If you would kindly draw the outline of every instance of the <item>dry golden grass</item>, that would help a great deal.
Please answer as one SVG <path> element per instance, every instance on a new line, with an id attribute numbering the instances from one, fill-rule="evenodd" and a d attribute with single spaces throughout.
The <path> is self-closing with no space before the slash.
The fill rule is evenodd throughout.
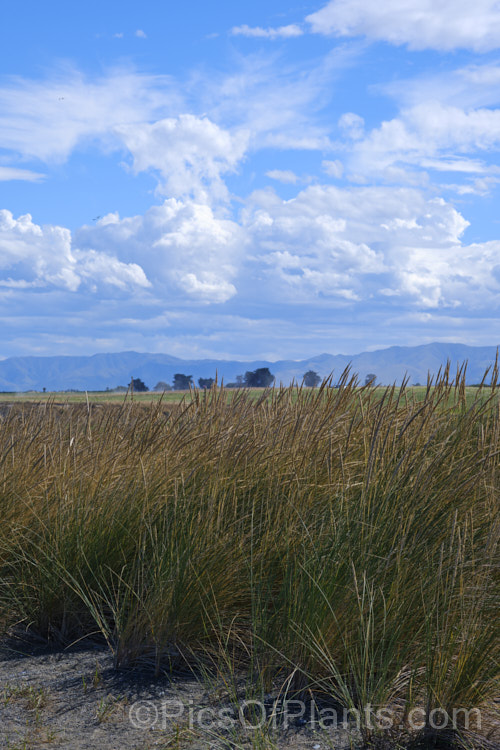
<path id="1" fill-rule="evenodd" d="M 142 665 L 161 670 L 182 661 L 227 673 L 244 670 L 266 690 L 278 680 L 294 695 L 310 690 L 354 709 L 367 705 L 396 706 L 403 716 L 413 706 L 422 706 L 428 718 L 434 709 L 485 708 L 498 694 L 498 570 L 500 415 L 493 372 L 493 388 L 466 393 L 462 372 L 450 383 L 448 373 L 418 396 L 410 390 L 361 388 L 346 372 L 338 389 L 273 389 L 256 398 L 241 390 L 229 398 L 223 389 L 195 393 L 181 404 L 124 402 L 120 405 L 17 405 L 5 410 L 0 427 L 0 612 L 5 629 L 19 622 L 63 644 L 96 632 L 106 639 L 118 665 Z M 375 742 L 380 731 L 364 726 L 365 742 Z M 456 741 L 457 731 L 439 736 Z M 429 721 L 419 736 L 431 733 Z"/>

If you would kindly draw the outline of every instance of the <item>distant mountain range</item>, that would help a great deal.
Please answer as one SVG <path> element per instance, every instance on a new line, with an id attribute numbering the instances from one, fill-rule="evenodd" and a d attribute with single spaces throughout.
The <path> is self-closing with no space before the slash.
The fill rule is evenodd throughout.
<path id="1" fill-rule="evenodd" d="M 353 355 L 339 355 L 324 354 L 299 361 L 287 360 L 272 362 L 261 360 L 249 362 L 210 359 L 200 360 L 184 360 L 169 355 L 129 352 L 98 354 L 92 356 L 14 357 L 0 361 L 0 391 L 56 390 L 102 390 L 128 384 L 132 377 L 142 379 L 151 390 L 160 380 L 171 384 L 175 373 L 191 374 L 196 384 L 199 377 L 214 377 L 216 372 L 226 383 L 235 381 L 237 375 L 262 367 L 269 367 L 278 382 L 289 383 L 293 380 L 300 381 L 307 370 L 315 370 L 322 378 L 334 373 L 334 382 L 349 364 L 362 383 L 369 373 L 376 374 L 378 384 L 400 383 L 406 373 L 411 384 L 426 383 L 428 373 L 434 374 L 450 360 L 453 372 L 458 364 L 468 360 L 467 383 L 480 382 L 487 367 L 494 364 L 497 346 L 479 347 L 448 343 L 434 343 L 414 347 L 395 347 Z"/>

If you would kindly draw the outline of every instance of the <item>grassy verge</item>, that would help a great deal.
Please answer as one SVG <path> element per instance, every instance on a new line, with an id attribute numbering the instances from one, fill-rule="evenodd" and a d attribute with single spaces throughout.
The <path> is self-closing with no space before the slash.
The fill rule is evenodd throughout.
<path id="1" fill-rule="evenodd" d="M 405 748 L 415 743 L 484 747 L 494 699 L 498 697 L 498 567 L 500 418 L 496 389 L 476 389 L 468 396 L 462 378 L 449 382 L 447 372 L 433 387 L 416 394 L 409 390 L 359 388 L 346 372 L 339 388 L 270 390 L 256 398 L 243 390 L 228 397 L 222 389 L 194 393 L 182 403 L 124 401 L 118 406 L 13 406 L 0 425 L 0 615 L 5 629 L 19 622 L 64 645 L 94 632 L 106 639 L 118 666 L 147 666 L 159 672 L 185 662 L 230 682 L 243 672 L 264 694 L 277 687 L 291 699 L 311 698 L 358 716 L 365 747 L 385 743 Z M 467 727 L 468 710 L 482 711 L 483 729 Z M 369 718 L 367 706 L 391 716 L 391 724 Z"/>

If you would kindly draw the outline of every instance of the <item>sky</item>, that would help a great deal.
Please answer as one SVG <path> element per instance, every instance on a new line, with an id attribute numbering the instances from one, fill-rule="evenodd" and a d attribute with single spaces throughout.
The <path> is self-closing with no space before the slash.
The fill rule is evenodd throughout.
<path id="1" fill-rule="evenodd" d="M 324 352 L 350 354 L 397 345 L 411 346 L 436 341 L 494 346 L 500 343 L 500 2 L 496 0 L 260 0 L 184 0 L 99 0 L 3 0 L 0 42 L 0 356 L 86 354 L 132 350 L 200 359 L 301 359 Z"/>

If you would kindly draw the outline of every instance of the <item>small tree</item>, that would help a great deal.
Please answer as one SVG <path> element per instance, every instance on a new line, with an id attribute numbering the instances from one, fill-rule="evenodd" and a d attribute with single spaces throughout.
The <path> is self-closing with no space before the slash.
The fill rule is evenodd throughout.
<path id="1" fill-rule="evenodd" d="M 318 386 L 321 381 L 320 376 L 314 371 L 310 370 L 305 373 L 303 377 L 304 385 L 307 387 L 314 387 Z"/>
<path id="2" fill-rule="evenodd" d="M 161 392 L 169 390 L 173 389 L 172 388 L 169 384 L 163 381 L 159 381 L 154 387 L 153 390 L 157 392 Z"/>
<path id="3" fill-rule="evenodd" d="M 132 390 L 136 392 L 146 392 L 150 390 L 140 378 L 132 378 L 131 382 Z"/>
<path id="4" fill-rule="evenodd" d="M 210 389 L 214 383 L 214 379 L 212 378 L 204 378 L 200 377 L 198 380 L 199 387 L 202 389 Z"/>
<path id="5" fill-rule="evenodd" d="M 174 390 L 188 390 L 193 384 L 193 375 L 186 375 L 178 373 L 174 375 L 173 386 Z"/>
<path id="6" fill-rule="evenodd" d="M 376 375 L 372 373 L 368 373 L 365 379 L 365 386 L 374 386 L 376 381 Z"/>
<path id="7" fill-rule="evenodd" d="M 255 388 L 266 388 L 273 384 L 275 378 L 268 368 L 259 368 L 254 371 L 246 371 L 244 378 L 245 386 Z"/>

